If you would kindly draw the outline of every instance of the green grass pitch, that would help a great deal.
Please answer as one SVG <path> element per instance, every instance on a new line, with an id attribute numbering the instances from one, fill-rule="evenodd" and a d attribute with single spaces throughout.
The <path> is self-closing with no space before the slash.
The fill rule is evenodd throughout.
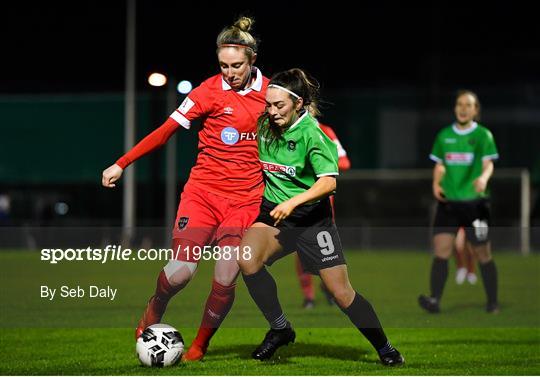
<path id="1" fill-rule="evenodd" d="M 67 262 L 51 265 L 39 260 L 37 252 L 1 251 L 0 256 L 2 271 L 0 278 L 0 375 L 318 375 L 539 375 L 540 370 L 540 258 L 536 254 L 525 258 L 515 253 L 499 253 L 496 257 L 499 272 L 501 311 L 498 315 L 490 315 L 484 312 L 485 299 L 482 284 L 458 286 L 453 280 L 455 269 L 452 263 L 440 314 L 434 315 L 422 312 L 415 301 L 419 293 L 428 293 L 428 279 L 431 256 L 426 252 L 346 252 L 350 277 L 354 288 L 370 300 L 378 313 L 390 339 L 406 358 L 406 367 L 391 369 L 381 366 L 373 349 L 336 307 L 327 305 L 321 293 L 317 290 L 316 307 L 310 311 L 301 309 L 301 295 L 291 255 L 276 263 L 270 270 L 276 278 L 283 307 L 297 331 L 297 343 L 280 349 L 272 361 L 260 362 L 249 359 L 251 351 L 264 337 L 266 324 L 248 295 L 243 282 L 239 279 L 235 305 L 214 340 L 204 361 L 160 369 L 145 368 L 139 365 L 134 352 L 133 328 L 154 288 L 155 278 L 163 262 L 119 262 L 100 264 L 93 262 Z M 213 262 L 202 262 L 193 282 L 171 302 L 163 321 L 178 328 L 188 345 L 194 337 L 210 286 Z M 86 287 L 91 284 L 118 288 L 114 302 L 104 298 L 57 298 L 51 301 L 40 297 L 40 285 L 58 288 L 63 285 Z"/>

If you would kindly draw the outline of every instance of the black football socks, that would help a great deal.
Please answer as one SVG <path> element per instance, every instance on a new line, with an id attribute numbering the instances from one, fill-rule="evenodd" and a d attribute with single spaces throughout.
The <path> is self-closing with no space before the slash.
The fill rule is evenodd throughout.
<path id="1" fill-rule="evenodd" d="M 448 275 L 448 260 L 434 256 L 431 271 L 430 283 L 431 287 L 431 296 L 439 301 L 442 296 L 444 288 Z"/>
<path id="2" fill-rule="evenodd" d="M 368 340 L 377 351 L 380 356 L 394 351 L 383 330 L 379 320 L 372 306 L 364 297 L 357 293 L 356 293 L 352 303 L 349 307 L 341 310 L 348 316 L 351 321 Z"/>
<path id="3" fill-rule="evenodd" d="M 484 287 L 487 297 L 488 304 L 497 304 L 498 300 L 497 301 L 498 279 L 496 266 L 493 260 L 491 260 L 485 264 L 479 263 L 479 265 L 484 285 Z"/>
<path id="4" fill-rule="evenodd" d="M 264 266 L 263 268 L 254 274 L 248 275 L 243 274 L 243 278 L 250 294 L 252 298 L 269 323 L 271 328 L 276 330 L 283 329 L 290 326 L 283 312 L 278 299 L 276 282 Z"/>

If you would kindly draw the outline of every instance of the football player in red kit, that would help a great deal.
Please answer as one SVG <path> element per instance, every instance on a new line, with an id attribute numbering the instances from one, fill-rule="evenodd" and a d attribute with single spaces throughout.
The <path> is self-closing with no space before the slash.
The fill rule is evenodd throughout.
<path id="1" fill-rule="evenodd" d="M 257 118 L 265 109 L 265 96 L 268 80 L 254 65 L 257 55 L 257 40 L 249 33 L 253 20 L 242 16 L 230 27 L 223 29 L 217 39 L 217 55 L 221 73 L 208 79 L 190 93 L 183 102 L 160 127 L 146 137 L 111 166 L 103 172 L 102 184 L 106 187 L 113 187 L 125 168 L 139 158 L 165 144 L 172 134 L 181 128 L 189 129 L 192 120 L 202 118 L 202 127 L 199 132 L 198 156 L 181 196 L 172 237 L 172 247 L 175 255 L 159 274 L 155 293 L 150 299 L 136 330 L 136 338 L 149 326 L 160 322 L 169 300 L 191 280 L 197 267 L 203 246 L 216 245 L 221 251 L 218 255 L 212 254 L 215 261 L 214 279 L 197 336 L 183 359 L 192 361 L 201 359 L 206 352 L 211 338 L 231 308 L 235 297 L 235 283 L 239 270 L 235 253 L 230 253 L 226 259 L 226 250 L 239 246 L 244 230 L 250 226 L 257 217 L 264 187 L 257 146 L 256 133 Z"/>
<path id="2" fill-rule="evenodd" d="M 305 272 L 301 263 L 299 256 L 296 253 L 295 261 L 297 273 L 304 298 L 303 304 L 303 308 L 310 309 L 314 307 L 314 302 L 315 294 L 311 274 Z M 338 167 L 341 172 L 346 171 L 350 169 L 351 165 L 349 158 L 348 158 L 345 150 L 342 146 L 333 129 L 329 126 L 319 122 L 319 126 L 324 133 L 337 145 L 338 155 Z M 332 296 L 321 281 L 321 289 L 325 295 L 329 305 L 334 303 Z M 330 202 L 333 216 L 335 219 L 334 199 L 334 195 L 330 196 Z"/>
<path id="3" fill-rule="evenodd" d="M 476 267 L 477 259 L 466 241 L 465 229 L 461 226 L 456 235 L 454 253 L 456 261 L 456 282 L 459 286 L 466 280 L 473 285 L 477 283 Z"/>

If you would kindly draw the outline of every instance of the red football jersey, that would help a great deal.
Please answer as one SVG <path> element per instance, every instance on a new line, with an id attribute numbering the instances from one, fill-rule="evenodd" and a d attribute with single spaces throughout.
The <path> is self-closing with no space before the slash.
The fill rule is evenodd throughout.
<path id="1" fill-rule="evenodd" d="M 331 127 L 327 125 L 319 123 L 319 126 L 324 133 L 336 144 L 338 153 L 338 165 L 340 170 L 343 171 L 349 170 L 351 166 L 350 160 L 348 159 L 347 154 L 345 150 L 341 144 L 335 133 Z"/>
<path id="2" fill-rule="evenodd" d="M 236 92 L 224 81 L 220 73 L 208 79 L 192 91 L 161 127 L 148 136 L 123 157 L 116 162 L 122 167 L 166 142 L 179 125 L 189 130 L 192 120 L 202 117 L 202 127 L 199 131 L 198 155 L 196 164 L 192 169 L 187 183 L 213 193 L 231 198 L 248 201 L 260 198 L 264 188 L 261 168 L 259 162 L 256 135 L 258 117 L 265 109 L 265 95 L 269 80 L 256 68 L 256 79 L 251 87 L 242 91 Z M 133 154 L 132 151 L 139 149 L 139 153 Z M 144 143 L 148 139 L 150 143 Z"/>

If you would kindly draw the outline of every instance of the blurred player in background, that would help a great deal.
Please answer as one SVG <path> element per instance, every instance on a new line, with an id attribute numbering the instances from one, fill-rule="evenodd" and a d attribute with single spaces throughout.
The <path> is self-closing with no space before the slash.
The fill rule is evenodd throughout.
<path id="1" fill-rule="evenodd" d="M 314 302 L 315 294 L 311 274 L 305 272 L 303 268 L 298 253 L 295 257 L 296 270 L 304 298 L 303 304 L 303 308 L 310 309 L 314 307 Z M 350 169 L 351 164 L 346 152 L 334 131 L 330 126 L 323 124 L 319 122 L 319 126 L 324 133 L 336 144 L 338 152 L 338 163 L 339 171 L 346 171 Z M 321 291 L 325 294 L 327 301 L 330 305 L 334 305 L 333 297 L 324 284 L 321 281 Z M 335 221 L 334 195 L 329 197 L 332 210 L 332 214 Z"/>
<path id="2" fill-rule="evenodd" d="M 460 227 L 456 235 L 454 253 L 456 261 L 456 275 L 455 279 L 457 284 L 459 285 L 463 284 L 466 280 L 473 285 L 477 283 L 476 268 L 476 258 L 473 251 L 467 242 L 464 228 Z"/>
<path id="3" fill-rule="evenodd" d="M 221 248 L 238 246 L 245 229 L 251 225 L 257 216 L 264 186 L 258 155 L 256 136 L 257 117 L 264 111 L 265 94 L 268 81 L 254 65 L 257 55 L 257 40 L 249 33 L 254 20 L 242 16 L 230 27 L 223 29 L 217 39 L 217 55 L 221 73 L 210 78 L 193 90 L 162 126 L 146 137 L 110 167 L 103 172 L 103 186 L 113 187 L 125 168 L 139 158 L 163 145 L 180 126 L 188 130 L 192 120 L 200 118 L 204 121 L 199 133 L 199 154 L 182 193 L 173 232 L 172 247 L 175 253 L 181 251 L 163 269 L 159 275 L 155 294 L 151 297 L 136 330 L 137 338 L 147 326 L 160 322 L 169 300 L 189 282 L 195 273 L 200 257 L 196 251 L 205 246 L 216 245 Z M 236 258 L 218 257 L 216 261 L 212 289 L 207 301 L 198 333 L 189 350 L 184 356 L 184 360 L 199 360 L 204 356 L 211 338 L 231 308 L 235 297 L 235 283 L 239 270 Z"/>
<path id="4" fill-rule="evenodd" d="M 455 110 L 456 122 L 440 131 L 435 141 L 430 157 L 435 163 L 433 175 L 433 193 L 438 202 L 434 223 L 434 233 L 433 242 L 435 255 L 432 262 L 430 283 L 431 287 L 431 296 L 420 295 L 418 299 L 420 306 L 429 312 L 435 313 L 440 311 L 440 302 L 448 274 L 448 259 L 451 257 L 457 231 L 460 227 L 464 228 L 467 242 L 479 260 L 480 269 L 487 297 L 486 311 L 490 313 L 497 313 L 499 309 L 497 295 L 498 284 L 496 267 L 492 258 L 488 232 L 490 219 L 490 211 L 487 186 L 494 170 L 493 160 L 499 158 L 494 139 L 490 131 L 476 122 L 480 113 L 480 104 L 477 95 L 470 91 L 460 91 L 456 96 Z"/>
<path id="5" fill-rule="evenodd" d="M 252 354 L 253 359 L 264 360 L 270 358 L 279 347 L 295 341 L 296 334 L 284 314 L 278 299 L 276 282 L 264 266 L 294 251 L 298 253 L 306 270 L 321 277 L 339 307 L 370 342 L 377 351 L 383 365 L 399 365 L 404 363 L 403 357 L 389 342 L 370 303 L 353 289 L 348 278 L 347 268 L 338 232 L 332 217 L 329 196 L 335 191 L 338 172 L 336 145 L 322 131 L 308 109 L 316 109 L 315 102 L 318 96 L 318 83 L 298 68 L 275 74 L 269 84 L 266 96 L 266 111 L 259 119 L 258 137 L 259 141 L 259 154 L 265 176 L 266 185 L 259 215 L 255 223 L 246 233 L 242 241 L 241 250 L 247 247 L 252 252 L 249 258 L 240 258 L 239 263 L 248 291 L 271 327 L 261 344 Z"/>

